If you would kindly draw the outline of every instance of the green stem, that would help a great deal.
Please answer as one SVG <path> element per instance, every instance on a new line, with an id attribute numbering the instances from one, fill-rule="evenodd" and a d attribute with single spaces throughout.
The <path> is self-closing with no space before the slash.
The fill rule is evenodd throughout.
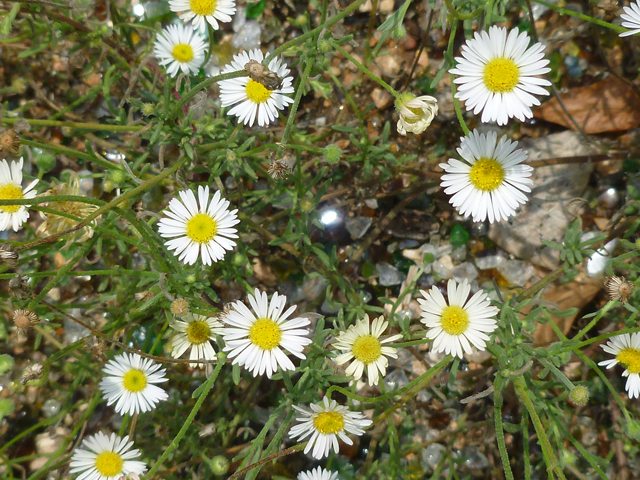
<path id="1" fill-rule="evenodd" d="M 217 82 L 224 80 L 242 77 L 246 77 L 247 75 L 244 70 L 243 70 L 222 74 L 208 78 L 196 85 L 183 95 L 168 115 L 169 119 L 172 119 L 178 116 L 183 106 L 187 103 L 199 92 L 207 88 Z"/>
<path id="2" fill-rule="evenodd" d="M 564 347 L 554 352 L 558 354 L 583 348 L 592 344 L 600 342 L 612 337 L 628 333 L 635 333 L 640 332 L 640 327 L 632 327 L 634 328 L 623 329 L 623 330 L 606 333 L 582 342 Z"/>
<path id="3" fill-rule="evenodd" d="M 145 476 L 145 478 L 152 479 L 155 474 L 162 465 L 178 446 L 179 443 L 186 433 L 214 384 L 221 370 L 225 364 L 226 357 L 225 353 L 220 352 L 218 355 L 218 363 L 211 376 L 206 380 L 202 391 L 188 417 L 178 433 L 169 446 L 165 450 L 161 456 Z"/>
<path id="4" fill-rule="evenodd" d="M 62 232 L 57 233 L 30 243 L 24 244 L 16 248 L 17 251 L 27 250 L 41 244 L 47 243 L 62 237 L 68 234 L 79 230 L 87 225 L 96 218 L 121 203 L 145 191 L 151 187 L 157 184 L 175 172 L 189 159 L 185 156 L 180 159 L 171 167 L 160 174 L 144 182 L 137 187 L 112 200 L 112 201 L 96 210 L 75 226 Z"/>
<path id="5" fill-rule="evenodd" d="M 582 455 L 589 463 L 603 480 L 607 480 L 608 478 L 604 472 L 596 462 L 594 459 L 592 454 L 586 450 L 576 438 L 566 429 L 564 425 L 553 416 L 551 416 L 553 421 L 562 434 L 565 439 L 569 439 L 574 446 Z"/>
<path id="6" fill-rule="evenodd" d="M 60 458 L 66 449 L 70 440 L 75 438 L 75 437 L 83 426 L 85 421 L 89 418 L 102 399 L 102 394 L 98 391 L 89 403 L 88 408 L 83 412 L 82 416 L 75 421 L 75 426 L 70 434 L 66 437 L 69 441 L 65 441 L 61 442 L 57 450 L 50 455 L 46 463 L 29 477 L 28 480 L 35 480 L 43 476 L 51 470 L 50 467 L 52 463 Z"/>
<path id="7" fill-rule="evenodd" d="M 434 376 L 438 373 L 448 364 L 451 359 L 451 355 L 446 355 L 439 363 L 432 367 L 420 377 L 421 381 L 419 382 L 412 388 L 399 400 L 396 403 L 373 419 L 373 423 L 374 425 L 384 420 L 399 408 L 409 401 L 412 398 L 430 382 Z"/>
<path id="8" fill-rule="evenodd" d="M 30 147 L 37 148 L 53 153 L 60 154 L 76 158 L 90 161 L 110 169 L 121 169 L 118 165 L 104 160 L 98 157 L 93 156 L 87 153 L 83 152 L 59 145 L 29 140 L 24 138 L 20 140 L 22 144 Z"/>
<path id="9" fill-rule="evenodd" d="M 103 275 L 107 276 L 114 275 L 138 275 L 146 277 L 158 277 L 159 273 L 140 270 L 135 270 L 119 269 L 117 268 L 112 270 L 89 270 L 66 272 L 67 276 Z M 26 274 L 31 278 L 42 278 L 56 275 L 59 271 L 45 271 L 43 272 L 35 272 Z M 0 275 L 0 280 L 6 280 L 15 277 L 15 273 L 4 273 Z"/>
<path id="10" fill-rule="evenodd" d="M 294 99 L 294 101 L 290 108 L 290 111 L 280 143 L 276 153 L 276 158 L 281 158 L 283 152 L 295 123 L 295 116 L 304 90 L 304 86 L 309 75 L 315 63 L 315 53 L 308 60 L 299 82 Z"/>
<path id="11" fill-rule="evenodd" d="M 451 0 L 445 0 L 445 3 L 449 12 L 456 18 L 461 21 L 473 19 L 481 13 L 484 7 L 480 7 L 473 11 L 467 14 L 463 14 L 457 11 L 453 5 Z"/>
<path id="12" fill-rule="evenodd" d="M 21 118 L 13 118 L 3 117 L 2 122 L 8 124 L 13 124 L 21 121 L 25 121 L 34 126 L 66 127 L 85 130 L 120 132 L 128 132 L 141 130 L 144 127 L 140 125 L 114 125 L 94 123 L 85 123 L 64 121 Z"/>
<path id="13" fill-rule="evenodd" d="M 359 123 L 361 132 L 366 135 L 366 127 L 362 113 L 355 102 L 352 97 L 335 74 L 329 69 L 325 72 L 330 76 L 332 80 L 345 96 L 345 97 L 354 111 L 354 112 L 358 118 Z"/>
<path id="14" fill-rule="evenodd" d="M 376 397 L 366 397 L 355 394 L 344 388 L 333 384 L 324 395 L 331 399 L 332 392 L 336 391 L 354 400 L 361 402 L 368 402 L 375 403 L 384 401 L 395 397 L 414 387 L 415 387 L 423 383 L 432 377 L 431 373 L 434 369 L 439 370 L 443 367 L 444 358 L 440 363 L 432 367 L 424 373 L 403 387 L 383 395 Z"/>
<path id="15" fill-rule="evenodd" d="M 523 401 L 535 428 L 538 438 L 538 442 L 545 454 L 547 461 L 548 473 L 555 471 L 559 478 L 566 480 L 566 478 L 556 459 L 544 426 L 541 421 L 537 413 L 534 405 L 527 391 L 528 388 L 525 381 L 522 377 L 514 377 L 513 381 L 515 389 L 519 396 Z"/>
<path id="16" fill-rule="evenodd" d="M 396 98 L 399 96 L 399 93 L 392 87 L 380 78 L 359 62 L 336 42 L 334 40 L 330 40 L 331 45 L 365 74 L 383 87 Z"/>
<path id="17" fill-rule="evenodd" d="M 559 381 L 567 388 L 569 392 L 574 388 L 574 386 L 571 381 L 567 378 L 565 374 L 556 367 L 553 363 L 548 360 L 544 358 L 538 358 L 538 361 L 544 365 L 549 371 L 551 371 L 558 381 Z"/>
<path id="18" fill-rule="evenodd" d="M 588 324 L 575 335 L 572 340 L 576 341 L 583 337 L 589 330 L 594 327 L 597 322 L 599 322 L 602 317 L 612 308 L 618 304 L 614 301 L 609 301 Z"/>
<path id="19" fill-rule="evenodd" d="M 501 402 L 494 402 L 494 415 L 496 438 L 503 467 L 506 479 L 509 480 L 514 480 L 513 472 L 512 472 L 506 445 L 502 417 L 502 407 Z M 502 393 L 497 391 L 494 394 L 495 396 Z"/>
<path id="20" fill-rule="evenodd" d="M 541 290 L 561 276 L 564 271 L 564 267 L 560 266 L 530 287 L 525 290 L 519 295 L 516 298 L 516 302 L 518 303 L 528 298 L 533 296 Z"/>
<path id="21" fill-rule="evenodd" d="M 277 48 L 267 56 L 263 62 L 263 64 L 268 65 L 272 59 L 276 57 L 288 49 L 296 45 L 306 42 L 308 39 L 313 38 L 320 34 L 323 30 L 327 30 L 360 7 L 367 0 L 356 0 L 345 9 L 314 29 L 293 39 Z"/>
<path id="22" fill-rule="evenodd" d="M 456 87 L 454 81 L 455 76 L 452 74 L 450 74 L 451 82 L 450 81 L 451 86 L 452 96 L 455 110 L 457 118 L 463 131 L 466 136 L 469 136 L 470 132 L 467 126 L 462 113 L 459 100 L 456 97 Z M 453 63 L 453 52 L 455 36 L 457 29 L 458 21 L 452 22 L 452 24 L 447 51 L 447 56 Z"/>
<path id="23" fill-rule="evenodd" d="M 601 26 L 608 28 L 618 33 L 626 32 L 628 30 L 626 28 L 614 25 L 610 23 L 601 20 L 595 19 L 586 15 L 567 9 L 560 7 L 551 3 L 546 2 L 542 0 L 531 0 L 537 3 L 543 5 L 551 9 L 556 11 L 561 14 L 576 17 L 588 22 Z"/>

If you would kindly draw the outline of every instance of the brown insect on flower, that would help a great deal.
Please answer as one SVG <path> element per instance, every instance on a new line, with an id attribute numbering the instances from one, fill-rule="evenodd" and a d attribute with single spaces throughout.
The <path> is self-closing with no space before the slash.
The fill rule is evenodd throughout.
<path id="1" fill-rule="evenodd" d="M 29 328 L 39 323 L 39 318 L 37 314 L 30 310 L 26 309 L 19 309 L 14 311 L 13 316 L 13 321 L 16 327 L 16 332 L 26 334 Z"/>
<path id="2" fill-rule="evenodd" d="M 635 286 L 633 282 L 627 280 L 625 277 L 611 276 L 606 279 L 604 283 L 611 301 L 616 301 L 614 300 L 620 301 L 623 305 L 627 302 L 630 295 Z"/>
<path id="3" fill-rule="evenodd" d="M 283 80 L 280 76 L 273 72 L 265 65 L 255 60 L 251 60 L 244 66 L 245 73 L 253 80 L 265 86 L 269 90 L 277 90 L 281 88 Z"/>
<path id="4" fill-rule="evenodd" d="M 4 156 L 8 153 L 17 154 L 21 145 L 21 142 L 17 132 L 13 129 L 8 129 L 0 133 L 0 155 Z"/>

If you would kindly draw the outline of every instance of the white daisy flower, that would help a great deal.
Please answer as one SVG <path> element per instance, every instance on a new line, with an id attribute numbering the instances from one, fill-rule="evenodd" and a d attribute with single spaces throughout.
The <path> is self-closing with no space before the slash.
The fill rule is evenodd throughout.
<path id="1" fill-rule="evenodd" d="M 388 328 L 388 322 L 381 316 L 374 320 L 370 330 L 369 318 L 366 314 L 364 319 L 357 321 L 355 325 L 349 327 L 346 332 L 342 332 L 333 344 L 335 348 L 344 352 L 336 357 L 335 364 L 341 365 L 352 359 L 356 358 L 346 370 L 346 374 L 352 376 L 357 380 L 361 378 L 366 366 L 369 385 L 378 385 L 379 377 L 385 375 L 388 364 L 388 357 L 397 358 L 397 349 L 392 347 L 384 346 L 382 344 L 391 342 L 402 337 L 399 333 L 380 341 L 379 337 Z"/>
<path id="2" fill-rule="evenodd" d="M 278 110 L 282 110 L 289 104 L 293 103 L 293 99 L 283 94 L 293 93 L 294 89 L 292 85 L 293 77 L 289 75 L 290 71 L 287 67 L 279 58 L 275 58 L 268 65 L 269 70 L 283 79 L 280 88 L 275 90 L 270 90 L 261 83 L 247 77 L 235 78 L 219 82 L 221 103 L 222 107 L 235 105 L 228 113 L 235 116 L 246 125 L 252 126 L 257 118 L 259 126 L 266 126 L 278 118 Z M 223 69 L 222 73 L 229 73 L 244 70 L 247 63 L 252 60 L 262 63 L 264 57 L 262 52 L 258 49 L 254 49 L 248 52 L 243 51 L 233 57 L 233 61 Z"/>
<path id="3" fill-rule="evenodd" d="M 437 99 L 430 96 L 423 96 L 417 97 L 409 92 L 401 95 L 395 100 L 395 107 L 399 117 L 397 125 L 397 132 L 405 136 L 407 132 L 411 132 L 415 134 L 422 134 L 431 123 L 438 111 Z"/>
<path id="4" fill-rule="evenodd" d="M 294 408 L 302 415 L 295 419 L 301 423 L 291 428 L 290 433 L 291 438 L 297 438 L 301 441 L 311 435 L 303 453 L 309 452 L 313 446 L 312 456 L 318 460 L 328 456 L 332 447 L 335 453 L 339 452 L 338 438 L 347 444 L 352 446 L 353 442 L 346 434 L 349 433 L 360 436 L 364 433 L 363 429 L 371 425 L 372 421 L 366 418 L 359 412 L 352 412 L 345 406 L 338 405 L 335 400 L 330 400 L 325 396 L 322 403 L 310 405 L 311 411 L 294 405 Z"/>
<path id="5" fill-rule="evenodd" d="M 497 329 L 497 323 L 495 317 L 499 310 L 491 304 L 484 291 L 480 290 L 468 301 L 470 287 L 466 279 L 460 285 L 454 280 L 448 280 L 447 290 L 448 304 L 444 297 L 437 287 L 433 286 L 429 292 L 421 291 L 425 299 L 417 299 L 423 312 L 421 321 L 429 328 L 426 337 L 434 340 L 432 350 L 436 352 L 444 352 L 462 358 L 464 352 L 468 354 L 472 353 L 471 344 L 481 351 L 485 351 L 486 343 L 490 338 L 487 334 Z"/>
<path id="6" fill-rule="evenodd" d="M 490 132 L 485 135 L 475 130 L 467 137 L 461 137 L 461 146 L 457 150 L 464 161 L 451 158 L 448 163 L 439 164 L 447 173 L 441 177 L 441 184 L 446 194 L 451 195 L 450 202 L 464 217 L 472 216 L 474 222 L 483 221 L 488 218 L 490 222 L 505 220 L 516 213 L 517 208 L 529 200 L 524 192 L 531 192 L 529 185 L 533 184 L 531 178 L 533 167 L 522 163 L 528 159 L 527 151 L 516 149 L 518 142 L 512 142 L 504 135 L 496 145 L 497 136 L 496 132 Z"/>
<path id="7" fill-rule="evenodd" d="M 187 350 L 191 347 L 190 360 L 196 360 L 196 363 L 190 363 L 190 366 L 195 367 L 199 366 L 198 360 L 215 360 L 216 356 L 212 343 L 215 343 L 215 334 L 221 332 L 222 324 L 215 318 L 196 314 L 188 313 L 181 320 L 177 320 L 170 326 L 179 332 L 172 340 L 172 356 L 177 359 Z"/>
<path id="8" fill-rule="evenodd" d="M 36 197 L 36 192 L 34 189 L 39 180 L 32 181 L 24 190 L 22 186 L 23 175 L 22 177 L 23 159 L 22 157 L 17 162 L 12 160 L 10 168 L 7 161 L 3 159 L 0 163 L 0 200 L 11 200 L 30 199 Z M 0 206 L 0 231 L 12 229 L 17 232 L 22 224 L 28 220 L 29 216 L 28 209 L 30 205 L 14 205 L 10 206 Z"/>
<path id="9" fill-rule="evenodd" d="M 551 71 L 546 66 L 549 62 L 544 56 L 544 45 L 538 43 L 527 49 L 530 39 L 526 32 L 519 33 L 518 29 L 513 29 L 507 37 L 507 29 L 492 25 L 488 32 L 476 32 L 473 39 L 467 41 L 461 50 L 462 57 L 455 57 L 457 65 L 449 72 L 460 76 L 454 79 L 455 84 L 460 85 L 455 96 L 465 102 L 467 110 L 477 115 L 482 110 L 481 122 L 496 122 L 500 125 L 505 125 L 509 118 L 516 117 L 521 121 L 532 117 L 531 105 L 540 105 L 539 100 L 531 94 L 550 95 L 542 86 L 551 86 L 551 81 L 535 77 Z"/>
<path id="10" fill-rule="evenodd" d="M 204 38 L 197 33 L 191 26 L 179 24 L 177 25 L 170 25 L 158 36 L 154 45 L 154 54 L 159 61 L 160 65 L 165 66 L 169 76 L 174 77 L 180 70 L 186 74 L 197 74 L 200 67 L 204 62 L 207 45 Z"/>
<path id="11" fill-rule="evenodd" d="M 621 14 L 621 18 L 624 20 L 621 25 L 626 28 L 633 29 L 628 31 L 620 33 L 619 36 L 624 37 L 640 33 L 640 4 L 636 1 L 635 3 L 631 3 L 629 7 L 625 6 L 623 9 L 625 13 Z"/>
<path id="12" fill-rule="evenodd" d="M 282 350 L 283 349 L 301 359 L 307 358 L 302 352 L 305 346 L 311 343 L 308 328 L 301 328 L 311 324 L 308 318 L 299 317 L 286 320 L 296 309 L 295 305 L 285 311 L 286 297 L 275 292 L 270 303 L 266 293 L 255 289 L 255 296 L 249 294 L 248 299 L 253 312 L 242 302 L 238 301 L 232 304 L 232 310 L 221 320 L 229 326 L 222 329 L 222 334 L 226 345 L 222 351 L 229 352 L 229 358 L 234 358 L 233 363 L 244 367 L 252 372 L 254 377 L 265 373 L 269 379 L 279 368 L 285 370 L 295 370 L 295 366 Z"/>
<path id="13" fill-rule="evenodd" d="M 640 398 L 640 333 L 633 333 L 631 334 L 623 334 L 610 338 L 607 344 L 601 345 L 605 352 L 615 355 L 614 359 L 599 362 L 598 365 L 605 366 L 608 370 L 619 363 L 627 369 L 621 375 L 628 378 L 624 389 L 628 392 L 630 398 Z"/>
<path id="14" fill-rule="evenodd" d="M 220 27 L 219 22 L 227 23 L 232 21 L 232 17 L 236 12 L 236 0 L 170 0 L 169 3 L 171 12 L 181 12 L 178 17 L 185 22 L 191 21 L 193 27 L 199 29 L 203 34 L 207 29 L 206 24 L 207 22 L 217 31 Z"/>
<path id="15" fill-rule="evenodd" d="M 145 462 L 132 460 L 141 456 L 140 450 L 136 449 L 131 450 L 133 443 L 128 436 L 122 438 L 113 433 L 109 436 L 99 431 L 97 434 L 84 439 L 81 448 L 77 448 L 72 456 L 70 465 L 72 474 L 82 472 L 76 480 L 116 480 L 123 475 L 139 475 L 144 473 L 147 469 Z"/>
<path id="16" fill-rule="evenodd" d="M 237 230 L 233 226 L 239 223 L 236 215 L 237 209 L 232 211 L 228 210 L 230 202 L 221 198 L 218 190 L 209 203 L 209 187 L 198 186 L 198 202 L 192 190 L 179 191 L 181 201 L 175 198 L 170 201 L 168 208 L 164 213 L 170 218 L 162 218 L 159 222 L 159 232 L 162 237 L 172 239 L 164 242 L 169 250 L 175 250 L 174 255 L 179 256 L 179 260 L 189 265 L 194 265 L 200 253 L 204 265 L 209 265 L 224 258 L 226 251 L 231 251 L 236 244 L 231 238 L 239 238 L 236 234 Z"/>
<path id="17" fill-rule="evenodd" d="M 329 471 L 325 469 L 318 466 L 317 468 L 304 472 L 300 472 L 297 477 L 297 480 L 337 480 L 338 472 Z"/>
<path id="18" fill-rule="evenodd" d="M 163 389 L 155 385 L 169 380 L 165 377 L 166 369 L 160 369 L 161 365 L 155 363 L 136 354 L 125 353 L 115 357 L 107 363 L 103 369 L 105 375 L 99 385 L 109 406 L 116 402 L 115 409 L 117 413 L 123 414 L 127 413 L 131 415 L 139 412 L 143 413 L 154 409 L 159 402 L 167 399 L 168 395 Z"/>

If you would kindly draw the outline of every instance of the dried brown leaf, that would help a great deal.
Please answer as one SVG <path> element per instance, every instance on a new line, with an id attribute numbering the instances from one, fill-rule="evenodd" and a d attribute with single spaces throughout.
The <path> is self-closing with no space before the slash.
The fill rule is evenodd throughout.
<path id="1" fill-rule="evenodd" d="M 640 126 L 640 98 L 634 90 L 626 83 L 612 76 L 604 80 L 588 86 L 574 88 L 559 96 L 568 111 L 585 133 L 590 134 L 617 131 L 623 131 Z M 535 117 L 576 130 L 575 126 L 563 111 L 557 98 L 553 98 L 534 111 Z"/>

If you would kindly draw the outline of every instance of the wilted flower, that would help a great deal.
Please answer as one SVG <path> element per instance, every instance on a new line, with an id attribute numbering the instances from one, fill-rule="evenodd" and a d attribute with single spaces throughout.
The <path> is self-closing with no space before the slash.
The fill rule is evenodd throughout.
<path id="1" fill-rule="evenodd" d="M 28 364 L 21 376 L 21 384 L 25 384 L 30 381 L 39 379 L 42 377 L 44 369 L 43 365 L 39 363 L 34 363 L 32 364 Z"/>
<path id="2" fill-rule="evenodd" d="M 84 339 L 84 343 L 85 349 L 91 352 L 93 359 L 97 361 L 104 362 L 107 360 L 105 353 L 107 346 L 106 342 L 101 338 L 94 336 L 89 336 Z"/>
<path id="3" fill-rule="evenodd" d="M 423 96 L 417 97 L 410 93 L 405 93 L 396 98 L 395 105 L 396 110 L 399 116 L 399 120 L 397 124 L 398 133 L 405 136 L 408 131 L 417 134 L 423 133 L 431 123 L 438 111 L 437 99 L 430 96 Z"/>
<path id="4" fill-rule="evenodd" d="M 14 311 L 13 316 L 13 321 L 16 327 L 16 332 L 26 334 L 27 330 L 39 322 L 39 318 L 37 314 L 30 310 L 26 309 L 19 309 Z"/>
<path id="5" fill-rule="evenodd" d="M 18 274 L 9 281 L 9 291 L 10 295 L 20 300 L 31 298 L 33 295 L 31 288 L 29 284 L 29 278 L 23 275 Z"/>
<path id="6" fill-rule="evenodd" d="M 179 317 L 184 316 L 189 313 L 189 306 L 187 300 L 180 298 L 172 302 L 171 307 L 171 312 L 175 315 Z"/>
<path id="7" fill-rule="evenodd" d="M 611 301 L 619 301 L 624 305 L 627 301 L 635 285 L 633 282 L 628 281 L 625 277 L 611 276 L 606 279 L 604 283 Z"/>
<path id="8" fill-rule="evenodd" d="M 8 153 L 17 154 L 21 145 L 20 139 L 16 131 L 12 129 L 8 129 L 1 133 L 0 134 L 0 155 L 5 155 Z"/>
<path id="9" fill-rule="evenodd" d="M 285 160 L 281 159 L 276 159 L 271 161 L 268 168 L 267 173 L 274 179 L 282 179 L 287 177 L 291 172 L 291 168 Z"/>
<path id="10" fill-rule="evenodd" d="M 18 253 L 12 245 L 7 243 L 2 243 L 0 246 L 0 265 L 5 265 L 13 268 L 13 267 L 17 266 L 17 262 L 19 257 Z"/>
<path id="11" fill-rule="evenodd" d="M 67 201 L 54 201 L 46 204 L 50 209 L 58 211 L 62 213 L 76 217 L 76 219 L 66 217 L 51 213 L 39 212 L 44 221 L 37 230 L 38 236 L 47 236 L 57 234 L 74 227 L 82 220 L 96 210 L 97 206 L 81 202 Z M 70 195 L 77 196 L 81 195 L 80 180 L 76 172 L 72 172 L 69 183 L 65 184 L 56 185 L 44 194 L 50 196 L 57 195 Z M 92 225 L 87 225 L 75 233 L 67 236 L 67 241 L 63 248 L 66 248 L 74 242 L 84 242 L 93 236 L 94 229 Z M 80 232 L 85 232 L 78 238 Z"/>

